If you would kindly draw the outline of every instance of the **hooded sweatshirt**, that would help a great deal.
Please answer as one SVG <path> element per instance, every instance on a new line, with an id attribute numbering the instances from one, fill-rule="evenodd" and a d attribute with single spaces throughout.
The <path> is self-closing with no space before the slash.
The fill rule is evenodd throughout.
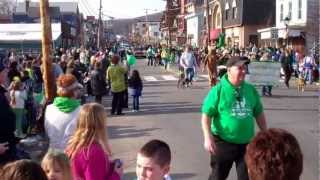
<path id="1" fill-rule="evenodd" d="M 224 75 L 220 83 L 213 87 L 207 96 L 204 100 L 202 107 L 202 112 L 208 116 L 212 119 L 211 124 L 211 131 L 213 135 L 217 135 L 222 139 L 228 142 L 238 144 L 245 144 L 249 143 L 254 136 L 255 130 L 255 126 L 254 121 L 263 111 L 263 107 L 258 93 L 254 86 L 244 81 L 239 87 L 236 87 L 229 82 L 227 75 Z"/>

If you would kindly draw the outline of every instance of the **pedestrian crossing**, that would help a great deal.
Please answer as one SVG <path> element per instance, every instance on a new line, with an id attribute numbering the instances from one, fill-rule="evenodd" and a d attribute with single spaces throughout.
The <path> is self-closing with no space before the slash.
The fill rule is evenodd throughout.
<path id="1" fill-rule="evenodd" d="M 143 80 L 147 82 L 155 82 L 172 81 L 178 81 L 179 77 L 174 75 L 159 75 L 157 76 L 143 76 Z M 196 80 L 206 80 L 208 79 L 208 75 L 199 75 L 193 78 Z"/>

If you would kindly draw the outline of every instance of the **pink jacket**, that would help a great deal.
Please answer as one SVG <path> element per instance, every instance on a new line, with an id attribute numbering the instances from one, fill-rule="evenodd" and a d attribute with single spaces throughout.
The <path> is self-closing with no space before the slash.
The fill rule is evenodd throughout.
<path id="1" fill-rule="evenodd" d="M 76 180 L 120 180 L 120 176 L 114 171 L 111 168 L 111 164 L 109 161 L 108 157 L 103 150 L 100 144 L 96 143 L 94 143 L 88 147 L 84 148 L 81 149 L 75 156 L 72 160 L 71 163 L 73 179 Z"/>

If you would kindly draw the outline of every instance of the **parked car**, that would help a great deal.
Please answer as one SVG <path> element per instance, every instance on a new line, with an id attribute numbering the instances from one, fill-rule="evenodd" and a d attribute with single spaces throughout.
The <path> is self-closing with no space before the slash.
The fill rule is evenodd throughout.
<path id="1" fill-rule="evenodd" d="M 146 50 L 144 48 L 140 47 L 137 47 L 133 49 L 133 55 L 137 58 L 145 58 L 146 56 Z"/>

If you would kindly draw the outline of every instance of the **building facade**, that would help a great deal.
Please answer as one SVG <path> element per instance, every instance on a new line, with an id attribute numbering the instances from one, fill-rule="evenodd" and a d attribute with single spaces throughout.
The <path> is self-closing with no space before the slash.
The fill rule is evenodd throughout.
<path id="1" fill-rule="evenodd" d="M 177 21 L 178 27 L 176 39 L 177 43 L 179 46 L 183 46 L 186 43 L 187 39 L 187 33 L 186 35 L 187 29 L 187 25 L 185 17 L 187 13 L 186 11 L 186 7 L 185 6 L 187 2 L 187 0 L 180 0 L 180 13 L 177 17 Z"/>
<path id="2" fill-rule="evenodd" d="M 257 30 L 274 24 L 275 17 L 275 0 L 220 0 L 221 9 L 222 13 L 222 20 L 223 28 L 225 33 L 226 43 L 228 47 L 234 46 L 245 47 L 249 45 L 249 43 L 260 45 L 259 38 Z"/>
<path id="3" fill-rule="evenodd" d="M 186 5 L 185 3 L 186 13 L 185 17 L 187 26 L 187 32 L 186 30 L 187 36 L 187 43 L 193 46 L 197 47 L 203 44 L 202 41 L 204 39 L 200 38 L 203 37 L 203 29 L 205 20 L 204 13 L 204 0 L 187 0 Z"/>
<path id="4" fill-rule="evenodd" d="M 258 32 L 260 33 L 261 39 L 276 39 L 276 45 L 279 47 L 283 46 L 286 47 L 290 47 L 298 51 L 305 53 L 309 53 L 314 46 L 319 43 L 319 0 L 276 0 L 276 22 L 275 26 L 259 30 Z"/>
<path id="5" fill-rule="evenodd" d="M 72 2 L 49 2 L 49 6 L 50 18 L 52 23 L 60 23 L 62 27 L 61 26 L 62 32 L 62 46 L 65 47 L 76 46 L 81 44 L 81 40 L 78 36 L 81 32 L 82 25 L 81 24 L 81 17 L 78 6 L 78 2 Z M 17 1 L 17 5 L 13 14 L 13 23 L 40 23 L 40 5 L 39 1 L 24 0 L 26 1 Z"/>
<path id="6" fill-rule="evenodd" d="M 210 36 L 210 40 L 211 42 L 217 40 L 219 36 L 219 35 L 222 31 L 222 8 L 221 4 L 219 0 L 210 0 L 209 3 L 209 20 Z"/>
<path id="7" fill-rule="evenodd" d="M 145 22 L 147 21 L 138 21 L 132 25 L 132 33 L 135 37 L 138 42 L 139 40 L 139 43 L 148 44 L 154 44 L 159 43 L 161 39 L 160 24 L 160 18 L 159 21 L 151 22 L 152 21 Z"/>
<path id="8" fill-rule="evenodd" d="M 178 21 L 181 9 L 181 1 L 179 0 L 167 0 L 166 8 L 161 19 L 160 28 L 162 35 L 162 39 L 163 39 L 162 43 L 165 43 L 170 46 L 174 45 L 178 45 L 177 40 L 178 35 L 179 37 L 178 28 Z"/>

